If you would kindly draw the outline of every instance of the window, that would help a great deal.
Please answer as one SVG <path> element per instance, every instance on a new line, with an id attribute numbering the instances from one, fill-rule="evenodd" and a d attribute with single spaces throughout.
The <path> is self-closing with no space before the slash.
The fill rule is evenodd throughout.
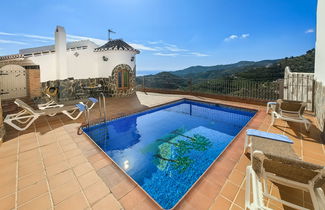
<path id="1" fill-rule="evenodd" d="M 117 85 L 119 89 L 125 89 L 129 88 L 129 72 L 125 69 L 121 69 L 123 70 L 119 70 L 117 74 Z"/>

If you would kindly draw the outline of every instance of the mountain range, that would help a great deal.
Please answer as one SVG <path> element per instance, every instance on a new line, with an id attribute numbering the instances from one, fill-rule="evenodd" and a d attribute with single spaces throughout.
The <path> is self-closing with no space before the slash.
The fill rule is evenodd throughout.
<path id="1" fill-rule="evenodd" d="M 248 67 L 252 68 L 255 67 L 267 67 L 273 65 L 273 64 L 278 62 L 280 60 L 263 60 L 258 62 L 250 61 L 242 61 L 232 64 L 221 65 L 209 66 L 192 66 L 182 70 L 180 70 L 169 72 L 177 76 L 185 78 L 209 79 L 216 79 L 221 77 L 225 75 L 229 75 L 235 73 L 240 72 L 244 70 Z"/>
<path id="2" fill-rule="evenodd" d="M 270 60 L 254 61 L 241 61 L 236 63 L 223 65 L 205 66 L 192 66 L 181 70 L 162 72 L 156 74 L 150 75 L 146 75 L 146 80 L 157 81 L 161 79 L 168 79 L 172 81 L 182 80 L 186 79 L 198 80 L 207 79 L 211 80 L 220 79 L 228 79 L 235 80 L 233 79 L 250 80 L 269 81 L 273 81 L 280 78 L 283 78 L 285 66 L 290 66 L 291 71 L 298 72 L 314 72 L 314 64 L 315 50 L 311 49 L 304 54 L 300 56 L 296 56 L 288 57 L 281 59 Z M 139 78 L 143 76 L 138 76 L 136 80 L 141 79 Z"/>

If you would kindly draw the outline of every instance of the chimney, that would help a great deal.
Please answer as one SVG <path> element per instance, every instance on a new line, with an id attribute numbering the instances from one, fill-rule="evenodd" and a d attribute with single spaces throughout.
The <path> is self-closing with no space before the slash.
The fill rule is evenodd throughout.
<path id="1" fill-rule="evenodd" d="M 56 66 L 56 74 L 57 79 L 61 80 L 69 78 L 68 77 L 67 62 L 66 35 L 64 27 L 60 26 L 57 26 L 55 30 L 55 46 Z"/>

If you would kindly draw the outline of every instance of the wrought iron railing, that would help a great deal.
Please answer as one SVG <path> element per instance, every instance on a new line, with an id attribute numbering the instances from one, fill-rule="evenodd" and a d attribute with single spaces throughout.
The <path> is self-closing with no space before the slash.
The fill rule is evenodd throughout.
<path id="1" fill-rule="evenodd" d="M 244 98 L 248 98 L 262 100 L 275 100 L 281 97 L 280 84 L 281 82 L 276 81 L 272 82 L 264 81 L 238 80 L 237 79 L 231 80 L 213 79 L 215 80 L 203 79 L 181 78 L 162 77 L 156 76 L 142 76 L 137 78 L 137 90 L 149 90 L 147 89 L 155 90 L 178 91 L 192 93 L 214 94 L 217 95 L 230 96 Z"/>

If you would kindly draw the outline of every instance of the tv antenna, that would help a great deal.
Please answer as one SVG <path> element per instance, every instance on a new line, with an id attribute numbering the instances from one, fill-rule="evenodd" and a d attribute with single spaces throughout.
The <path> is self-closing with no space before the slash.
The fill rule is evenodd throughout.
<path id="1" fill-rule="evenodd" d="M 111 29 L 108 29 L 108 39 L 109 41 L 112 40 L 110 36 L 111 36 L 111 33 L 115 33 L 113 34 L 117 33 L 115 32 Z"/>

